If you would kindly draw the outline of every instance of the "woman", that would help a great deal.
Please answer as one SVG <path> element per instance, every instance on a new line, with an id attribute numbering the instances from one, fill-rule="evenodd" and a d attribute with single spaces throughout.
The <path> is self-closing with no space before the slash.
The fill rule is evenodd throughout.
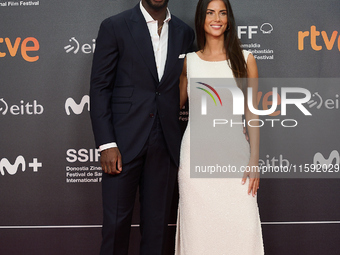
<path id="1" fill-rule="evenodd" d="M 263 248 L 262 236 L 256 196 L 259 185 L 259 172 L 239 172 L 239 178 L 190 178 L 190 125 L 198 125 L 190 114 L 188 125 L 183 138 L 181 150 L 181 160 L 179 172 L 179 188 L 180 196 L 177 226 L 176 255 L 220 255 L 224 254 L 237 255 L 259 255 L 264 253 Z M 188 97 L 189 87 L 198 85 L 190 83 L 190 78 L 258 78 L 257 66 L 254 58 L 250 52 L 242 50 L 237 36 L 235 23 L 232 10 L 228 0 L 199 0 L 196 11 L 195 22 L 199 52 L 187 54 L 180 80 L 181 100 L 181 107 Z M 215 151 L 205 150 L 205 155 L 220 154 L 225 165 L 235 165 L 239 170 L 241 166 L 257 167 L 259 158 L 259 129 L 256 121 L 252 121 L 252 125 L 248 126 L 249 144 L 242 132 L 242 126 L 230 128 L 222 133 L 217 132 L 216 139 L 208 138 L 215 143 L 223 142 L 223 151 Z M 252 96 L 253 102 L 257 102 L 256 98 L 258 86 L 254 79 L 247 79 L 253 82 L 235 82 L 235 86 L 242 90 L 246 98 Z M 223 108 L 223 115 L 242 123 L 242 116 L 234 116 L 232 110 Z M 259 118 L 251 112 L 246 103 L 245 108 L 245 122 Z M 195 105 L 200 101 L 189 94 L 189 109 L 191 114 Z M 252 95 L 247 95 L 247 87 L 252 87 Z M 224 104 L 227 98 L 221 96 Z M 226 102 L 232 102 L 232 96 Z"/>

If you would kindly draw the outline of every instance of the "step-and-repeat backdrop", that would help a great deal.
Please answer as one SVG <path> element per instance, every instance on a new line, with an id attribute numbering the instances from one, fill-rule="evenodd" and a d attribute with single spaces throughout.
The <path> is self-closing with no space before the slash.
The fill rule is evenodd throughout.
<path id="1" fill-rule="evenodd" d="M 137 5 L 138 0 L 17 1 L 0 1 L 0 199 L 0 254 L 8 255 L 23 254 L 97 254 L 100 246 L 102 213 L 101 204 L 101 172 L 98 152 L 95 148 L 89 118 L 89 80 L 92 56 L 95 49 L 97 32 L 102 19 Z M 339 108 L 340 26 L 340 4 L 339 0 L 257 1 L 252 0 L 238 1 L 231 0 L 238 27 L 238 33 L 244 48 L 252 51 L 257 61 L 260 77 L 277 79 L 278 104 L 271 116 L 262 116 L 260 163 L 268 167 L 287 166 L 295 175 L 280 174 L 280 178 L 262 178 L 258 197 L 266 254 L 339 254 L 340 222 L 340 181 L 336 169 L 339 163 Z M 193 27 L 197 0 L 170 0 L 169 5 L 171 12 Z M 288 104 L 283 110 L 284 96 L 290 97 L 282 87 L 291 87 L 288 82 L 292 79 L 295 88 L 301 77 L 301 86 L 310 92 L 310 100 L 300 106 Z M 268 109 L 273 105 L 272 87 L 265 83 L 259 90 L 259 109 Z M 138 254 L 139 231 L 138 206 L 137 202 L 132 226 L 130 254 Z M 168 254 L 172 254 L 174 226 L 169 225 Z M 183 109 L 179 121 L 186 122 L 188 109 Z M 172 223 L 176 222 L 176 198 L 174 198 Z M 291 96 L 307 98 L 308 93 L 295 95 Z M 306 109 L 312 115 L 307 115 L 301 109 Z M 324 168 L 317 168 L 315 164 L 322 164 Z"/>

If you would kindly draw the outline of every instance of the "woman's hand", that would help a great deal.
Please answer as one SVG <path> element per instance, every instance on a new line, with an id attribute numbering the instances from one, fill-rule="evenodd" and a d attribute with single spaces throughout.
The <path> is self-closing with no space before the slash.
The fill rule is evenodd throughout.
<path id="1" fill-rule="evenodd" d="M 260 178 L 259 167 L 257 164 L 253 164 L 249 163 L 243 176 L 242 180 L 242 184 L 243 186 L 246 182 L 246 179 L 249 177 L 248 193 L 250 196 L 251 192 L 253 197 L 256 195 L 259 188 Z"/>

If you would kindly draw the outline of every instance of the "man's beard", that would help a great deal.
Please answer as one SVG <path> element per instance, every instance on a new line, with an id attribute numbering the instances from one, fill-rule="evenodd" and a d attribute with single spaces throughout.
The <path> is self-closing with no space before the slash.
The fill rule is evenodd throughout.
<path id="1" fill-rule="evenodd" d="M 167 5 L 169 1 L 170 0 L 165 0 L 164 2 L 160 4 L 155 4 L 151 2 L 153 1 L 149 0 L 145 0 L 148 5 L 153 9 L 157 11 L 158 10 L 160 10 L 166 6 L 167 6 Z"/>

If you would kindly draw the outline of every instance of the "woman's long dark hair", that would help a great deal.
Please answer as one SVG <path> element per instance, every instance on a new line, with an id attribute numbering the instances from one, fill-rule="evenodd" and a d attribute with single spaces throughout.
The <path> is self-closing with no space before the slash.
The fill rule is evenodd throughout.
<path id="1" fill-rule="evenodd" d="M 226 52 L 227 57 L 230 61 L 230 66 L 232 70 L 233 74 L 235 78 L 247 78 L 247 67 L 240 44 L 240 41 L 237 36 L 236 26 L 234 17 L 232 9 L 230 4 L 228 0 L 222 0 L 224 3 L 227 9 L 228 26 L 224 34 L 224 45 Z M 206 16 L 207 8 L 209 4 L 212 0 L 199 0 L 196 10 L 195 19 L 195 26 L 197 38 L 197 43 L 199 50 L 203 50 L 205 46 L 206 42 L 205 32 L 204 27 Z M 243 91 L 247 88 L 241 87 Z"/>

